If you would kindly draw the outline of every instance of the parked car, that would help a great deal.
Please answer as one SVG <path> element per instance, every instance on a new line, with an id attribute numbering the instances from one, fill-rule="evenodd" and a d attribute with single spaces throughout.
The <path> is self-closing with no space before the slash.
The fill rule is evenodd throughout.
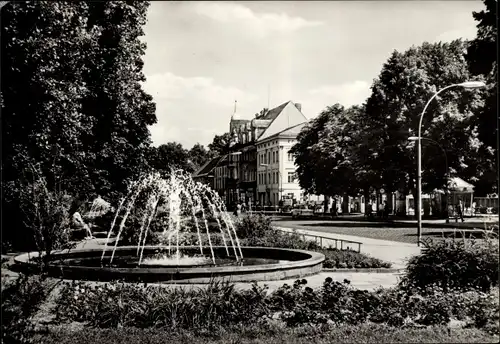
<path id="1" fill-rule="evenodd" d="M 314 216 L 314 210 L 309 208 L 305 205 L 299 205 L 299 206 L 293 209 L 292 208 L 291 215 L 292 213 L 292 218 L 305 217 L 310 217 Z"/>

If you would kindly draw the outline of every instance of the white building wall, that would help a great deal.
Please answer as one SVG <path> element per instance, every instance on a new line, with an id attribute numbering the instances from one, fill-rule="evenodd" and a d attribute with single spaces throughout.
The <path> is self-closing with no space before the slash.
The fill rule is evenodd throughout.
<path id="1" fill-rule="evenodd" d="M 302 197 L 302 191 L 295 176 L 295 165 L 292 157 L 288 157 L 289 151 L 296 142 L 295 138 L 283 138 L 275 137 L 259 142 L 257 145 L 257 183 L 258 199 L 261 205 L 267 205 L 269 201 L 273 205 L 279 205 L 280 197 L 287 196 L 291 196 L 299 202 Z"/>

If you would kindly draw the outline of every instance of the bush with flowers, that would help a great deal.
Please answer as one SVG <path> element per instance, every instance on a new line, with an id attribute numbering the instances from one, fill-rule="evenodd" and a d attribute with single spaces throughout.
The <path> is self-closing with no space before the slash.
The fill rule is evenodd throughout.
<path id="1" fill-rule="evenodd" d="M 236 290 L 233 285 L 225 283 L 213 283 L 205 289 L 174 289 L 166 287 L 136 284 L 109 283 L 90 287 L 80 282 L 69 284 L 62 290 L 56 310 L 57 320 L 83 322 L 93 327 L 156 327 L 174 329 L 203 330 L 239 324 L 250 324 L 272 319 L 282 321 L 288 326 L 294 327 L 305 324 L 348 324 L 353 325 L 369 322 L 397 327 L 426 326 L 447 324 L 453 319 L 461 320 L 468 326 L 492 330 L 498 322 L 498 301 L 493 294 L 476 291 L 462 292 L 446 292 L 440 287 L 429 287 L 425 290 L 381 289 L 374 291 L 364 291 L 353 288 L 348 280 L 340 282 L 327 278 L 321 288 L 314 289 L 307 286 L 307 280 L 297 280 L 293 286 L 285 285 L 273 292 L 268 292 L 265 288 L 254 285 L 251 290 Z"/>
<path id="2" fill-rule="evenodd" d="M 419 288 L 424 289 L 429 286 L 438 285 L 446 291 L 451 290 L 479 290 L 487 293 L 492 287 L 498 286 L 499 276 L 499 244 L 497 239 L 490 238 L 486 234 L 486 239 L 481 241 L 471 240 L 454 240 L 428 241 L 424 242 L 424 249 L 421 255 L 412 257 L 407 265 L 406 274 L 400 284 L 400 288 Z"/>
<path id="3" fill-rule="evenodd" d="M 41 305 L 46 299 L 50 292 L 52 287 L 44 277 L 40 276 L 32 276 L 20 275 L 17 279 L 11 280 L 2 278 L 1 293 L 2 303 L 1 307 L 2 313 L 2 343 L 31 343 L 35 327 L 31 320 L 34 315 L 39 309 Z"/>

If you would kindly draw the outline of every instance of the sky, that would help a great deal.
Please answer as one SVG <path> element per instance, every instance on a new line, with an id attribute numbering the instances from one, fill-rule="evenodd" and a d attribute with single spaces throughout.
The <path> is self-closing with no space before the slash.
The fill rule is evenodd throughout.
<path id="1" fill-rule="evenodd" d="M 143 39 L 147 44 L 144 69 L 146 80 L 143 88 L 154 97 L 158 122 L 149 128 L 154 146 L 175 141 L 189 149 L 196 143 L 208 145 L 214 136 L 229 131 L 229 122 L 237 100 L 236 110 L 239 116 L 250 119 L 264 107 L 272 108 L 290 100 L 302 104 L 302 111 L 307 118 L 315 118 L 325 107 L 338 103 L 347 106 L 363 103 L 369 95 L 372 82 L 378 75 L 384 63 L 394 50 L 402 51 L 425 42 L 450 41 L 457 38 L 472 39 L 476 36 L 476 24 L 472 16 L 472 11 L 481 11 L 484 6 L 482 1 L 255 1 L 219 2 L 163 1 L 151 2 Z"/>

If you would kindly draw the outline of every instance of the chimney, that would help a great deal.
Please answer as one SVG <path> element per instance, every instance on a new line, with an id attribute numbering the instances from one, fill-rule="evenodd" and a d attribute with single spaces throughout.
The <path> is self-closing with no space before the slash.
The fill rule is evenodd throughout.
<path id="1" fill-rule="evenodd" d="M 295 103 L 295 107 L 301 112 L 302 106 L 300 103 Z"/>

